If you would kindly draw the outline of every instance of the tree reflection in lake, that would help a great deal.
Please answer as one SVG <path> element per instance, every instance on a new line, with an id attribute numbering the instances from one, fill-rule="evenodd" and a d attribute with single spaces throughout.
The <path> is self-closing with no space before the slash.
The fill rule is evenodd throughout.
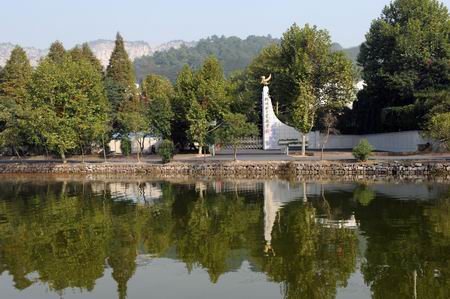
<path id="1" fill-rule="evenodd" d="M 248 261 L 251 271 L 264 273 L 268 280 L 281 284 L 281 298 L 334 298 L 338 290 L 345 290 L 350 276 L 354 275 L 359 263 L 359 256 L 364 255 L 362 273 L 375 298 L 448 298 L 450 271 L 450 196 L 437 195 L 448 189 L 446 185 L 425 185 L 418 192 L 417 185 L 404 186 L 403 194 L 386 184 L 366 185 L 356 184 L 273 181 L 205 181 L 173 183 L 160 181 L 130 180 L 126 182 L 111 179 L 86 181 L 66 179 L 54 179 L 35 181 L 21 178 L 16 180 L 1 180 L 0 188 L 0 275 L 11 275 L 16 290 L 24 290 L 43 282 L 51 290 L 62 296 L 70 289 L 76 289 L 80 298 L 95 290 L 97 282 L 109 268 L 119 298 L 127 298 L 131 281 L 141 266 L 137 261 L 169 258 L 183 263 L 190 274 L 196 276 L 195 268 L 207 271 L 211 284 L 218 284 L 226 272 L 236 276 L 244 261 Z M 409 188 L 416 195 L 424 192 L 436 200 L 407 200 Z M 367 252 L 359 252 L 358 240 L 363 235 L 367 241 Z M 390 194 L 401 196 L 404 200 L 389 198 Z M 184 291 L 180 289 L 179 296 L 184 297 Z"/>

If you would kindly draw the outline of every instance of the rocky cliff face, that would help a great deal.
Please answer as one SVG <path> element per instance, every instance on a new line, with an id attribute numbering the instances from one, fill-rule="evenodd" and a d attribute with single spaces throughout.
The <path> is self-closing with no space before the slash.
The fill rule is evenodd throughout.
<path id="1" fill-rule="evenodd" d="M 24 49 L 28 56 L 32 65 L 35 66 L 37 65 L 41 57 L 45 56 L 47 54 L 48 50 L 46 49 L 44 50 L 31 47 L 25 47 Z M 0 66 L 4 66 L 6 62 L 9 57 L 11 52 L 15 46 L 16 45 L 14 45 L 10 43 L 0 43 Z"/>
<path id="2" fill-rule="evenodd" d="M 88 42 L 89 47 L 90 47 L 97 58 L 101 61 L 102 65 L 106 67 L 108 65 L 109 59 L 114 48 L 114 41 L 108 40 L 95 40 L 97 41 Z M 142 41 L 130 42 L 125 41 L 125 48 L 132 62 L 135 58 L 153 54 L 153 50 L 148 43 Z"/>
<path id="3" fill-rule="evenodd" d="M 187 42 L 180 40 L 176 40 L 153 47 L 152 47 L 147 43 L 143 41 L 125 41 L 125 47 L 131 60 L 144 56 L 151 56 L 154 52 L 161 51 L 165 51 L 171 48 L 178 48 L 185 44 L 188 47 L 194 46 L 196 42 Z M 93 52 L 105 68 L 108 65 L 109 59 L 114 47 L 114 41 L 108 40 L 96 40 L 96 41 L 87 42 Z M 48 49 L 40 49 L 29 47 L 28 48 L 24 48 L 31 62 L 32 66 L 36 66 L 41 58 L 45 56 L 48 53 Z M 15 45 L 8 43 L 0 43 L 0 66 L 4 66 L 11 52 Z"/>

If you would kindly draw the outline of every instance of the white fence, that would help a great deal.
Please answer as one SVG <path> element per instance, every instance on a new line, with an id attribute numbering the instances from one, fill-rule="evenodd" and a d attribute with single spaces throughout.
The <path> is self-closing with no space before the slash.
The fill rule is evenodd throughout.
<path id="1" fill-rule="evenodd" d="M 363 138 L 367 139 L 374 149 L 379 151 L 402 152 L 413 152 L 418 150 L 418 146 L 422 144 L 431 143 L 431 141 L 422 137 L 419 131 L 407 131 L 403 132 L 399 132 L 361 135 L 330 135 L 327 143 L 324 149 L 351 149 Z M 320 149 L 325 136 L 317 131 L 308 134 L 309 145 L 308 149 Z"/>
<path id="2" fill-rule="evenodd" d="M 238 147 L 238 149 L 262 149 L 263 147 L 262 139 L 259 137 L 253 137 L 251 138 L 244 138 L 240 140 Z M 230 145 L 225 145 L 221 148 L 224 149 L 232 149 L 234 148 Z"/>

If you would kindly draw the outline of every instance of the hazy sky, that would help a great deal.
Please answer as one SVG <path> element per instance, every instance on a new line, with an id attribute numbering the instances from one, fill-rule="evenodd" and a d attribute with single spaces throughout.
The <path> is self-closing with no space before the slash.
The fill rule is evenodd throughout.
<path id="1" fill-rule="evenodd" d="M 0 42 L 11 42 L 26 46 L 45 48 L 54 40 L 59 39 L 67 47 L 71 47 L 78 43 L 102 38 L 113 39 L 119 30 L 126 40 L 142 40 L 154 45 L 176 39 L 195 40 L 215 34 L 220 35 L 245 37 L 249 35 L 270 35 L 278 38 L 294 22 L 300 25 L 310 23 L 329 30 L 334 40 L 346 47 L 357 45 L 362 42 L 372 20 L 380 15 L 382 9 L 390 0 L 227 0 L 220 1 L 212 0 L 65 0 L 0 0 Z M 444 4 L 450 6 L 450 0 L 443 0 Z"/>

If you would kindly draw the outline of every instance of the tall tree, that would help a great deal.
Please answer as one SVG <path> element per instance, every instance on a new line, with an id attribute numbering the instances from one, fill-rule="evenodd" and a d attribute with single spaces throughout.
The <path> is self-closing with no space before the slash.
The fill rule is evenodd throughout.
<path id="1" fill-rule="evenodd" d="M 200 69 L 196 73 L 194 78 L 196 85 L 196 96 L 199 103 L 203 108 L 207 110 L 207 119 L 210 121 L 217 121 L 221 119 L 225 113 L 229 111 L 230 100 L 226 93 L 226 82 L 221 64 L 219 62 L 215 57 L 212 56 L 207 58 Z"/>
<path id="2" fill-rule="evenodd" d="M 147 103 L 149 120 L 151 131 L 156 134 L 161 135 L 165 139 L 170 138 L 171 134 L 171 123 L 174 116 L 171 105 L 171 99 L 174 93 L 173 87 L 170 81 L 162 76 L 154 75 L 148 75 L 141 84 L 142 94 Z"/>
<path id="3" fill-rule="evenodd" d="M 103 74 L 104 70 L 104 69 L 100 61 L 94 54 L 87 43 L 83 43 L 81 47 L 81 50 L 83 58 L 88 60 L 94 67 L 97 71 Z"/>
<path id="4" fill-rule="evenodd" d="M 194 73 L 189 66 L 185 65 L 178 76 L 174 88 L 174 95 L 172 101 L 172 109 L 174 113 L 174 116 L 172 124 L 172 139 L 177 146 L 183 149 L 188 142 L 187 132 L 189 128 L 189 122 L 186 116 L 190 110 L 191 104 L 196 99 L 195 92 Z"/>
<path id="5" fill-rule="evenodd" d="M 226 94 L 227 86 L 227 81 L 225 80 L 222 67 L 215 57 L 209 57 L 198 71 L 194 74 L 193 81 L 193 88 L 191 108 L 188 113 L 189 131 L 191 142 L 198 142 L 200 145 L 200 153 L 206 142 L 206 137 L 211 139 L 213 129 L 209 130 L 210 124 L 217 123 L 221 123 L 224 117 L 230 111 L 230 97 Z M 196 106 L 194 108 L 194 102 Z"/>
<path id="6" fill-rule="evenodd" d="M 305 155 L 305 135 L 313 128 L 318 110 L 326 110 L 333 111 L 341 109 L 353 101 L 355 80 L 352 63 L 342 52 L 332 52 L 332 45 L 330 37 L 327 31 L 306 25 L 302 28 L 294 24 L 282 36 L 279 51 L 274 53 L 277 64 L 274 70 L 273 95 L 277 98 L 283 100 L 287 109 L 283 111 L 287 121 L 293 124 L 303 135 L 302 155 Z"/>
<path id="7" fill-rule="evenodd" d="M 142 152 L 144 145 L 145 137 L 149 132 L 149 124 L 146 115 L 145 106 L 142 100 L 138 98 L 134 97 L 134 98 L 129 99 L 122 103 L 117 114 L 117 119 L 119 124 L 122 129 L 122 134 L 132 134 L 132 140 L 137 141 L 137 159 L 140 163 L 140 156 Z"/>
<path id="8" fill-rule="evenodd" d="M 199 146 L 199 154 L 203 153 L 202 152 L 202 148 L 206 145 L 206 139 L 208 131 L 208 127 L 209 123 L 207 119 L 207 112 L 195 99 L 191 104 L 191 106 L 187 115 L 187 119 L 189 123 L 188 137 L 191 142 L 197 142 Z"/>
<path id="9" fill-rule="evenodd" d="M 108 98 L 110 102 L 114 112 L 117 112 L 121 103 L 129 99 L 137 96 L 137 93 L 135 75 L 133 65 L 125 49 L 123 38 L 119 33 L 116 34 L 115 46 L 110 58 L 106 71 L 105 84 Z"/>
<path id="10" fill-rule="evenodd" d="M 26 137 L 24 124 L 29 112 L 27 99 L 27 89 L 31 79 L 32 73 L 32 68 L 24 50 L 17 46 L 12 51 L 10 57 L 7 61 L 5 66 L 0 73 L 0 143 L 4 146 L 10 146 L 17 155 L 18 153 L 17 147 L 26 142 Z"/>
<path id="11" fill-rule="evenodd" d="M 434 101 L 436 93 L 444 93 L 440 99 L 445 102 L 445 109 L 438 112 L 450 109 L 450 43 L 449 39 L 450 31 L 450 16 L 447 8 L 439 0 L 395 0 L 384 8 L 380 17 L 374 20 L 362 46 L 358 61 L 363 68 L 362 76 L 366 84 L 365 88 L 358 94 L 358 100 L 355 104 L 355 113 L 360 132 L 394 131 L 412 129 L 416 129 L 429 118 L 428 113 L 438 103 Z"/>
<path id="12" fill-rule="evenodd" d="M 52 43 L 49 49 L 49 52 L 47 56 L 54 62 L 57 63 L 63 63 L 65 55 L 66 55 L 66 51 L 63 45 L 60 41 L 56 41 Z"/>
<path id="13" fill-rule="evenodd" d="M 24 50 L 20 47 L 16 46 L 12 51 L 9 58 L 6 63 L 5 66 L 1 72 L 0 79 L 0 96 L 6 96 L 11 97 L 20 102 L 24 101 L 27 93 L 27 86 L 30 81 L 32 73 L 32 68 L 29 60 Z"/>
<path id="14" fill-rule="evenodd" d="M 35 142 L 40 142 L 48 148 L 60 154 L 64 162 L 66 162 L 65 155 L 67 151 L 78 148 L 82 151 L 93 142 L 100 139 L 105 130 L 103 126 L 107 126 L 107 120 L 108 106 L 101 76 L 87 60 L 74 61 L 68 54 L 62 61 L 57 63 L 49 58 L 43 60 L 36 69 L 30 85 L 30 98 L 32 103 L 33 113 L 29 126 L 34 131 Z"/>

